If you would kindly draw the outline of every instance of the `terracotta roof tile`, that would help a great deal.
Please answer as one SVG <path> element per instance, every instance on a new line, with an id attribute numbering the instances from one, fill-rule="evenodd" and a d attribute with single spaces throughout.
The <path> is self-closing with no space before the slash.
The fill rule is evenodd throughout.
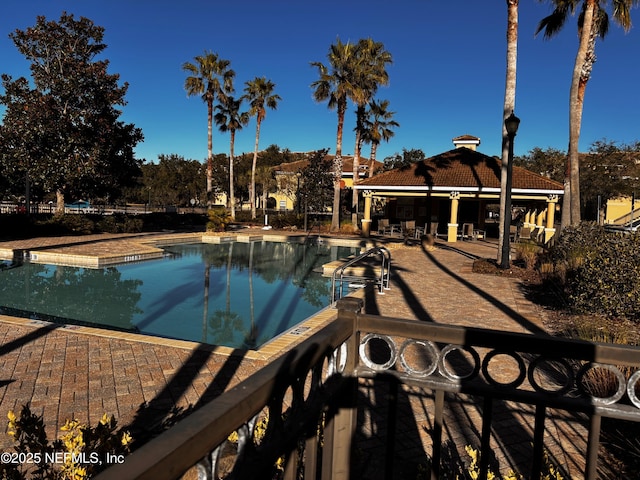
<path id="1" fill-rule="evenodd" d="M 426 187 L 459 188 L 500 189 L 501 161 L 465 147 L 451 150 L 404 168 L 394 169 L 364 180 L 359 183 L 359 189 L 365 186 Z M 550 179 L 520 167 L 514 166 L 513 171 L 513 189 L 541 190 L 552 190 L 563 191 L 563 185 Z"/>

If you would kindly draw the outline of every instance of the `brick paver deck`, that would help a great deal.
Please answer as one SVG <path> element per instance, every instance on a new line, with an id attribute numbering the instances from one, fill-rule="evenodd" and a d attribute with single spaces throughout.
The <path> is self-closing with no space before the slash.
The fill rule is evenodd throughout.
<path id="1" fill-rule="evenodd" d="M 44 416 L 49 438 L 57 437 L 57 429 L 70 417 L 95 424 L 105 412 L 117 416 L 120 425 L 128 425 L 135 437 L 142 439 L 239 382 L 262 364 L 261 358 L 190 344 L 159 344 L 151 339 L 134 340 L 113 334 L 99 335 L 66 328 L 57 328 L 0 316 L 0 423 L 9 411 L 29 402 L 33 411 Z M 371 294 L 366 297 L 366 309 L 368 313 L 442 323 L 532 333 L 544 332 L 545 311 L 527 300 L 520 281 L 512 278 L 474 274 L 470 268 L 475 257 L 495 257 L 498 245 L 485 241 L 450 244 L 439 243 L 434 250 L 389 243 L 392 255 L 392 288 L 383 295 Z M 15 250 L 44 249 L 88 255 L 126 254 L 137 241 L 124 235 L 36 239 L 12 242 L 0 242 L 0 253 Z M 529 432 L 530 412 L 518 410 L 505 415 L 503 434 L 497 437 L 496 455 L 512 458 L 514 449 L 505 448 L 505 431 L 513 430 L 518 422 Z M 428 399 L 415 406 L 412 412 L 399 419 L 406 432 L 415 431 L 423 438 L 430 427 L 427 416 L 416 413 L 427 408 Z M 571 461 L 561 456 L 562 448 L 556 448 L 554 460 L 567 466 Z M 0 435 L 0 450 L 9 445 L 6 436 Z M 583 447 L 579 438 L 574 446 L 579 452 Z M 377 468 L 373 457 L 370 466 Z M 462 433 L 451 433 L 453 438 Z M 475 418 L 477 412 L 468 415 Z"/>

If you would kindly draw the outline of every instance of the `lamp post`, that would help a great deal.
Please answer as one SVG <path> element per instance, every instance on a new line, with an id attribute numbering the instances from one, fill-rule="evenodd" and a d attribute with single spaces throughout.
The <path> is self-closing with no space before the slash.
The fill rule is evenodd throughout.
<path id="1" fill-rule="evenodd" d="M 514 140 L 520 123 L 520 119 L 514 115 L 513 111 L 505 121 L 505 126 L 508 138 L 508 161 L 506 170 L 505 203 L 503 222 L 503 237 L 501 257 L 501 268 L 507 269 L 510 268 L 510 241 L 511 207 L 512 172 L 513 172 Z"/>

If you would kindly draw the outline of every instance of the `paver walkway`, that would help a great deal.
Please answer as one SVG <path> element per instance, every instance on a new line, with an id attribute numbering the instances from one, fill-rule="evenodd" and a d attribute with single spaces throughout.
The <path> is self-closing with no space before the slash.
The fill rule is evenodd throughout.
<path id="1" fill-rule="evenodd" d="M 120 425 L 128 425 L 134 436 L 140 439 L 159 430 L 193 408 L 215 397 L 247 376 L 262 364 L 256 359 L 217 353 L 215 347 L 182 348 L 112 337 L 77 333 L 72 330 L 35 324 L 15 323 L 0 316 L 0 423 L 5 420 L 8 409 L 19 410 L 22 404 L 29 403 L 33 411 L 44 416 L 50 439 L 57 435 L 57 429 L 70 417 L 95 424 L 105 412 L 117 416 Z M 435 250 L 426 250 L 418 246 L 389 245 L 392 255 L 392 283 L 390 291 L 367 299 L 366 309 L 368 313 L 442 323 L 540 334 L 544 328 L 545 311 L 528 301 L 519 280 L 511 278 L 476 274 L 471 271 L 473 259 L 479 257 L 495 258 L 497 247 L 495 243 L 479 241 L 453 244 L 439 243 Z M 13 242 L 0 242 L 0 248 L 27 249 L 37 246 L 63 244 L 81 249 L 117 247 L 119 237 L 93 237 L 38 239 Z M 410 419 L 419 428 L 426 428 L 427 417 Z M 8 439 L 0 434 L 0 449 L 8 447 Z M 108 240 L 92 246 L 87 240 Z"/>

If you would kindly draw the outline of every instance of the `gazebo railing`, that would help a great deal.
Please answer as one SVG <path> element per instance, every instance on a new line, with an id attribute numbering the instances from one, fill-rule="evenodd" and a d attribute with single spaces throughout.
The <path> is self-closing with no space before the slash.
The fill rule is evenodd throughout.
<path id="1" fill-rule="evenodd" d="M 527 478 L 539 478 L 545 464 L 547 445 L 555 431 L 550 425 L 562 420 L 560 411 L 585 425 L 586 446 L 573 453 L 582 457 L 581 475 L 588 479 L 596 478 L 601 420 L 606 417 L 633 422 L 640 422 L 640 402 L 638 398 L 640 371 L 640 348 L 569 340 L 552 337 L 446 325 L 361 314 L 362 300 L 346 297 L 337 303 L 337 317 L 297 346 L 127 457 L 123 464 L 115 465 L 95 478 L 102 480 L 196 478 L 229 478 L 342 479 L 355 478 L 354 453 L 368 447 L 358 444 L 366 419 L 378 414 L 384 449 L 375 478 L 395 478 L 400 466 L 396 460 L 405 430 L 400 426 L 398 397 L 401 392 L 424 398 L 415 403 L 429 428 L 423 429 L 431 479 L 441 478 L 444 447 L 455 428 L 477 431 L 479 446 L 478 478 L 486 480 L 495 451 L 516 439 L 500 437 L 499 423 L 506 421 L 496 409 L 505 402 L 530 410 L 533 421 L 522 430 L 529 452 L 528 471 L 520 471 Z M 588 378 L 596 371 L 613 376 L 618 386 L 605 396 L 596 396 L 587 389 Z M 461 395 L 468 399 L 466 406 L 480 415 L 475 420 L 467 413 L 451 416 L 446 413 Z M 385 404 L 362 400 L 375 384 L 386 384 Z M 632 371 L 628 379 L 621 371 L 624 366 Z M 182 477 L 188 470 L 194 476 Z"/>

